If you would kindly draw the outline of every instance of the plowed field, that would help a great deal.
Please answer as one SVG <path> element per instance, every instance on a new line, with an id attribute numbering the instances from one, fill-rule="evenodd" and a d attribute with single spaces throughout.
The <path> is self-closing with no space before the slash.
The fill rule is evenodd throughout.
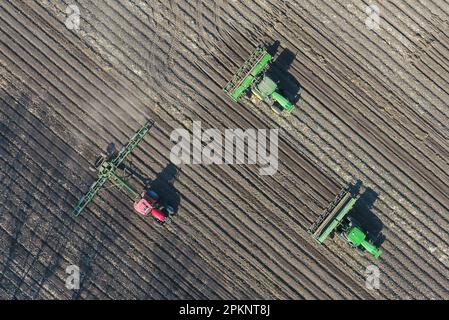
<path id="1" fill-rule="evenodd" d="M 379 29 L 368 29 L 366 8 L 373 1 L 347 0 L 296 1 L 238 0 L 135 0 L 117 1 L 63 0 L 11 1 L 0 1 L 0 297 L 6 299 L 140 299 L 449 299 L 449 107 L 449 3 L 443 0 L 381 1 Z M 256 165 L 175 165 L 170 164 L 171 132 L 179 128 L 191 130 L 193 121 L 201 121 L 203 128 L 279 129 L 279 171 L 271 176 L 261 176 Z M 131 200 L 114 188 L 104 188 L 77 219 L 71 215 L 72 207 L 96 178 L 88 167 L 110 143 L 120 148 L 150 117 L 157 123 L 129 159 L 139 176 L 132 184 L 139 189 L 148 180 L 179 209 L 172 224 L 161 227 L 133 212 Z M 383 253 L 379 260 L 360 255 L 338 237 L 319 247 L 306 230 L 348 182 L 359 184 L 361 197 L 354 211 L 365 219 L 373 232 L 384 234 Z M 290 116 L 275 115 L 266 105 L 249 100 L 234 104 L 221 89 L 259 43 L 269 44 L 276 53 L 273 72 L 297 107 Z M 374 263 L 382 272 L 378 291 L 365 287 L 365 268 Z M 66 267 L 75 264 L 81 269 L 80 290 L 66 289 Z M 74 4 L 80 9 L 79 30 L 67 28 L 67 7 Z"/>

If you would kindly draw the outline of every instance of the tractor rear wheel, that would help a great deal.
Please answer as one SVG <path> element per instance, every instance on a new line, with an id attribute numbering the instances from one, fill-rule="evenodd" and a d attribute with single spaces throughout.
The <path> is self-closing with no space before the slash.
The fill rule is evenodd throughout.
<path id="1" fill-rule="evenodd" d="M 365 250 L 361 247 L 357 247 L 357 251 L 359 255 L 363 257 L 364 255 L 365 257 Z"/>
<path id="2" fill-rule="evenodd" d="M 97 158 L 94 164 L 94 166 L 97 170 L 99 168 L 102 163 L 108 159 L 106 155 L 107 154 L 101 153 L 100 154 Z"/>
<path id="3" fill-rule="evenodd" d="M 89 165 L 89 170 L 93 172 L 97 172 L 98 169 L 103 162 L 103 161 L 107 159 L 106 155 L 104 153 L 100 153 L 100 154 L 96 159 L 93 165 Z"/>
<path id="4" fill-rule="evenodd" d="M 169 205 L 166 205 L 165 208 L 169 216 L 171 216 L 175 214 L 175 211 L 173 207 Z"/>
<path id="5" fill-rule="evenodd" d="M 279 114 L 283 113 L 284 109 L 281 107 L 275 102 L 271 107 L 271 108 L 275 113 Z"/>
<path id="6" fill-rule="evenodd" d="M 164 225 L 164 222 L 160 220 L 156 219 L 154 219 L 154 223 L 156 226 L 160 226 L 159 227 Z"/>
<path id="7" fill-rule="evenodd" d="M 151 190 L 146 193 L 151 197 L 155 199 L 156 202 L 160 201 L 159 200 L 159 196 L 155 191 Z"/>

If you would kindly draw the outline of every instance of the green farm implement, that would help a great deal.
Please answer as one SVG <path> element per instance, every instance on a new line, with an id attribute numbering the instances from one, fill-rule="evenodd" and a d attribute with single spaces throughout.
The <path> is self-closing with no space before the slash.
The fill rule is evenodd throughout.
<path id="1" fill-rule="evenodd" d="M 289 113 L 294 109 L 294 105 L 289 100 L 279 93 L 278 84 L 266 74 L 270 67 L 270 63 L 273 58 L 267 51 L 265 47 L 259 45 L 233 77 L 226 85 L 223 89 L 230 97 L 233 101 L 238 102 L 242 95 L 245 95 L 250 92 L 259 99 L 266 102 L 276 113 L 280 113 L 285 112 Z"/>
<path id="2" fill-rule="evenodd" d="M 97 173 L 97 178 L 88 191 L 78 202 L 74 208 L 73 212 L 74 216 L 79 216 L 88 203 L 91 201 L 108 180 L 112 185 L 128 192 L 134 200 L 134 209 L 144 216 L 151 215 L 159 225 L 170 221 L 169 215 L 175 214 L 173 208 L 167 204 L 162 205 L 157 194 L 152 190 L 146 191 L 139 193 L 131 187 L 126 176 L 126 169 L 124 169 L 123 163 L 126 158 L 139 144 L 154 125 L 154 121 L 150 120 L 134 134 L 126 146 L 119 151 L 116 156 L 112 156 L 100 155 L 96 160 L 94 169 Z"/>
<path id="3" fill-rule="evenodd" d="M 368 252 L 377 258 L 381 255 L 382 250 L 376 247 L 368 238 L 368 234 L 363 230 L 361 226 L 349 213 L 358 199 L 358 195 L 354 197 L 348 189 L 343 189 L 329 206 L 312 225 L 309 229 L 309 233 L 321 244 L 335 231 L 338 235 L 352 246 L 358 248 L 361 253 Z"/>

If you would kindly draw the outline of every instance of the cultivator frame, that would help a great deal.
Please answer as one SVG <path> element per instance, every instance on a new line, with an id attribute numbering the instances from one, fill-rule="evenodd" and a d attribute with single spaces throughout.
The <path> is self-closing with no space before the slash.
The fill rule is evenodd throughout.
<path id="1" fill-rule="evenodd" d="M 342 222 L 345 218 L 356 202 L 360 196 L 353 197 L 349 189 L 350 188 L 343 188 L 331 204 L 323 212 L 320 216 L 311 226 L 308 231 L 314 238 L 314 239 L 320 243 L 323 243 L 329 236 Z"/>
<path id="2" fill-rule="evenodd" d="M 251 55 L 244 63 L 233 77 L 226 85 L 223 89 L 230 97 L 233 101 L 237 102 L 242 94 L 249 88 L 250 88 L 256 78 L 266 70 L 270 61 L 272 60 L 272 56 L 269 54 L 264 46 L 260 45 L 254 51 Z"/>
<path id="3" fill-rule="evenodd" d="M 148 120 L 146 124 L 137 131 L 131 138 L 127 145 L 122 148 L 115 158 L 111 160 L 101 157 L 97 160 L 96 166 L 97 172 L 97 179 L 91 186 L 86 194 L 80 198 L 80 199 L 73 209 L 73 214 L 76 218 L 81 213 L 86 206 L 95 196 L 102 187 L 108 180 L 121 189 L 123 187 L 132 194 L 135 199 L 140 195 L 128 184 L 127 180 L 117 175 L 116 172 L 126 158 L 138 145 L 154 125 L 154 120 Z"/>

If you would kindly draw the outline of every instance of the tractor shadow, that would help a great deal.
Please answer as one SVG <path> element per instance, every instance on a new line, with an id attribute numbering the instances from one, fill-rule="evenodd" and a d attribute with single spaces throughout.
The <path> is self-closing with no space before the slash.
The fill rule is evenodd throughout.
<path id="1" fill-rule="evenodd" d="M 178 178 L 180 173 L 178 168 L 173 164 L 169 163 L 160 173 L 156 174 L 156 178 L 145 185 L 146 190 L 153 190 L 159 195 L 162 202 L 167 204 L 173 207 L 176 214 L 179 208 L 181 199 L 179 191 L 175 188 L 174 184 Z"/>
<path id="2" fill-rule="evenodd" d="M 159 195 L 161 202 L 170 205 L 174 210 L 176 214 L 180 205 L 180 195 L 179 191 L 175 188 L 174 184 L 178 178 L 180 173 L 178 168 L 173 164 L 168 164 L 161 172 L 156 175 L 155 179 L 152 179 L 147 176 L 143 174 L 130 162 L 125 166 L 124 164 L 122 167 L 127 173 L 127 177 L 133 176 L 135 178 L 140 181 L 146 191 L 153 190 Z"/>
<path id="3" fill-rule="evenodd" d="M 373 206 L 378 197 L 378 193 L 370 188 L 365 188 L 363 192 L 360 196 L 358 200 L 350 212 L 350 216 L 359 222 L 363 228 L 363 229 L 367 231 L 369 239 L 372 241 L 375 246 L 380 247 L 385 240 L 385 236 L 382 234 L 383 224 L 379 218 L 373 213 Z M 354 195 L 359 193 L 362 185 L 359 180 L 351 189 L 351 193 Z"/>
<path id="4" fill-rule="evenodd" d="M 288 49 L 284 49 L 279 55 L 278 57 L 273 60 L 271 69 L 267 73 L 267 75 L 280 85 L 279 86 L 280 93 L 290 100 L 295 105 L 301 98 L 301 90 L 302 88 L 299 82 L 293 75 L 288 72 L 296 58 L 296 54 Z M 267 46 L 267 50 L 274 58 L 279 49 L 280 42 L 276 41 L 272 44 Z"/>

